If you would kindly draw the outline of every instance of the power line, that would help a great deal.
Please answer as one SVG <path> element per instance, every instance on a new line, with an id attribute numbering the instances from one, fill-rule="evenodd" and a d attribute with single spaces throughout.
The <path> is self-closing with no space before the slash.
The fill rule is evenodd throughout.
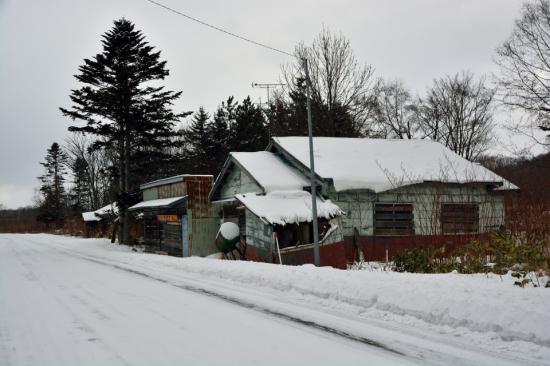
<path id="1" fill-rule="evenodd" d="M 290 53 L 270 46 L 253 40 L 221 28 L 210 24 L 193 17 L 184 13 L 169 7 L 163 4 L 153 0 L 146 0 L 148 2 L 163 8 L 169 11 L 184 17 L 188 19 L 210 28 L 226 34 L 239 39 L 261 47 L 283 54 L 289 56 L 294 57 L 294 55 Z"/>

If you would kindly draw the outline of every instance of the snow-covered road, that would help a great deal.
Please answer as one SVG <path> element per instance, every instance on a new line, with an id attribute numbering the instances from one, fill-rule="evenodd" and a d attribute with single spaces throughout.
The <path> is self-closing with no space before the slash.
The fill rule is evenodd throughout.
<path id="1" fill-rule="evenodd" d="M 73 256 L 52 246 L 34 242 L 28 237 L 11 238 L 2 236 L 0 245 L 0 365 L 218 365 L 237 364 L 241 365 L 282 364 L 363 364 L 367 361 L 373 364 L 403 365 L 409 363 L 403 358 L 381 350 L 303 325 L 259 312 L 212 296 L 207 296 L 133 273 Z"/>
<path id="2" fill-rule="evenodd" d="M 109 250 L 93 241 L 46 235 L 0 235 L 0 365 L 223 365 L 230 364 L 249 365 L 335 364 L 358 365 L 459 364 L 485 365 L 546 364 L 540 357 L 497 349 L 477 348 L 470 343 L 452 340 L 449 336 L 406 327 L 368 321 L 318 307 L 307 302 L 293 301 L 271 291 L 236 286 L 230 282 L 211 280 L 195 273 L 171 270 L 170 263 L 183 260 L 130 252 L 123 246 L 111 246 Z M 133 261 L 140 256 L 145 262 Z"/>

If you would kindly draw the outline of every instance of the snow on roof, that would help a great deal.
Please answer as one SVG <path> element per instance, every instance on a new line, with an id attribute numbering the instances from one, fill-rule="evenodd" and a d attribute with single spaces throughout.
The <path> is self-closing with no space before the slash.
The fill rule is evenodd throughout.
<path id="1" fill-rule="evenodd" d="M 129 210 L 135 210 L 149 208 L 163 208 L 172 206 L 184 200 L 188 196 L 178 196 L 180 197 L 175 197 L 160 199 L 142 201 L 137 204 L 130 207 Z"/>
<path id="2" fill-rule="evenodd" d="M 297 190 L 295 191 L 276 191 L 268 193 L 264 195 L 259 195 L 254 193 L 238 194 L 235 197 L 254 214 L 264 220 L 272 224 L 286 225 L 286 224 L 312 221 L 311 203 L 312 199 L 310 192 Z M 320 218 L 331 218 L 342 214 L 343 212 L 340 208 L 329 200 L 324 200 L 318 197 L 317 202 L 317 216 Z"/>
<path id="3" fill-rule="evenodd" d="M 245 170 L 249 172 L 256 181 L 263 187 L 266 192 L 281 190 L 301 190 L 306 186 L 310 185 L 306 178 L 302 175 L 294 168 L 285 163 L 273 153 L 266 151 L 260 151 L 256 152 L 232 152 L 231 155 Z"/>
<path id="4" fill-rule="evenodd" d="M 83 212 L 82 215 L 83 220 L 86 222 L 101 221 L 99 220 L 103 219 L 95 215 L 95 211 L 92 211 L 88 212 Z"/>
<path id="5" fill-rule="evenodd" d="M 408 185 L 430 181 L 453 183 L 461 183 L 482 182 L 502 184 L 504 189 L 518 189 L 515 185 L 480 165 L 469 161 L 461 157 L 439 143 L 429 140 L 397 140 L 379 139 L 315 137 L 314 142 L 315 169 L 318 176 L 332 179 L 336 191 L 341 191 L 357 189 L 369 189 L 376 192 L 380 192 Z M 294 157 L 304 166 L 309 167 L 309 146 L 307 137 L 274 137 L 273 142 Z"/>
<path id="6" fill-rule="evenodd" d="M 102 220 L 104 216 L 112 214 L 118 214 L 118 211 L 117 204 L 114 202 L 101 208 L 95 211 L 85 212 L 82 213 L 82 217 L 85 222 L 89 222 L 98 221 Z"/>

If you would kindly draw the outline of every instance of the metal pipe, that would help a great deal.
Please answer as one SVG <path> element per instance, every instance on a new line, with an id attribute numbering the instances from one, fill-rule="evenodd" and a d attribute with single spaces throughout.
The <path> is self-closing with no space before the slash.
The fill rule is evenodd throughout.
<path id="1" fill-rule="evenodd" d="M 318 226 L 317 207 L 316 196 L 317 196 L 315 171 L 314 162 L 313 137 L 312 125 L 311 102 L 311 83 L 307 60 L 305 57 L 303 61 L 306 79 L 307 109 L 307 117 L 309 137 L 310 168 L 310 178 L 312 202 L 312 213 L 313 233 L 314 255 L 314 262 L 315 266 L 320 266 L 320 252 L 319 243 Z"/>

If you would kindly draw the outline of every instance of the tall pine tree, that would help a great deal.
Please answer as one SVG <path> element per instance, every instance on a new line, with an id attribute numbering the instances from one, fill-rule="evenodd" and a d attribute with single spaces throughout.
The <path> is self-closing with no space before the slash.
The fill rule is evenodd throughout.
<path id="1" fill-rule="evenodd" d="M 230 134 L 230 149 L 233 151 L 256 151 L 265 149 L 269 141 L 269 136 L 263 112 L 259 107 L 254 105 L 249 96 L 244 101 L 235 108 L 235 119 L 234 123 L 231 127 Z"/>
<path id="2" fill-rule="evenodd" d="M 186 160 L 190 161 L 189 166 L 193 171 L 194 173 L 203 174 L 210 174 L 210 160 L 207 153 L 209 149 L 210 141 L 208 131 L 210 120 L 210 115 L 205 111 L 203 107 L 200 107 L 198 112 L 195 113 L 188 128 L 183 131 L 183 136 L 186 153 Z"/>
<path id="3" fill-rule="evenodd" d="M 66 165 L 68 160 L 67 155 L 63 152 L 58 143 L 54 142 L 48 150 L 44 162 L 40 163 L 45 169 L 45 174 L 37 178 L 41 181 L 40 191 L 43 199 L 39 209 L 38 220 L 48 224 L 61 224 L 65 218 L 66 200 L 66 195 L 64 186 L 66 170 Z"/>
<path id="4" fill-rule="evenodd" d="M 175 143 L 174 123 L 186 114 L 177 114 L 172 111 L 172 103 L 180 96 L 181 92 L 166 91 L 163 86 L 155 86 L 154 81 L 162 80 L 170 73 L 166 68 L 166 61 L 160 61 L 160 51 L 156 52 L 146 41 L 141 31 L 137 30 L 132 22 L 122 18 L 114 22 L 114 27 L 103 35 L 103 51 L 90 59 L 85 59 L 76 78 L 83 86 L 72 91 L 70 97 L 73 103 L 72 109 L 60 108 L 64 115 L 86 122 L 84 127 L 70 126 L 69 131 L 78 131 L 100 137 L 93 146 L 114 149 L 116 155 L 117 199 L 119 207 L 120 223 L 119 242 L 127 243 L 129 239 L 128 214 L 127 209 L 131 202 L 131 191 L 141 182 L 131 179 L 132 170 L 140 168 L 136 165 L 138 158 L 147 163 L 150 170 L 154 167 L 153 160 L 162 159 L 164 150 Z"/>
<path id="5" fill-rule="evenodd" d="M 235 114 L 236 104 L 233 97 L 229 97 L 226 102 L 223 102 L 214 115 L 213 119 L 208 125 L 207 130 L 210 142 L 206 147 L 206 153 L 209 158 L 210 165 L 209 170 L 211 174 L 218 174 L 224 162 L 231 150 L 230 145 L 231 141 L 230 130 L 235 123 Z"/>
<path id="6" fill-rule="evenodd" d="M 90 184 L 88 170 L 88 163 L 83 157 L 78 157 L 71 162 L 70 167 L 72 171 L 73 179 L 73 186 L 69 195 L 69 199 L 71 202 L 71 208 L 77 212 L 81 212 L 90 210 L 91 194 Z"/>

